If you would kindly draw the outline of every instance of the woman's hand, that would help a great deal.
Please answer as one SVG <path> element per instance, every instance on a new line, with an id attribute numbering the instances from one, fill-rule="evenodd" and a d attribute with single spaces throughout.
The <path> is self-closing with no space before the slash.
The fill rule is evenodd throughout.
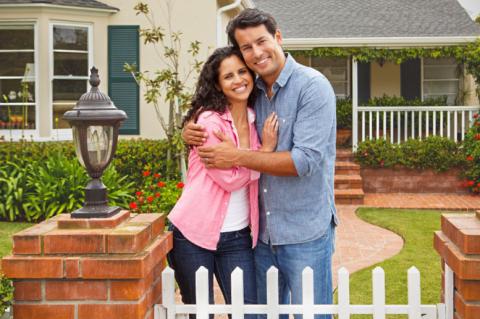
<path id="1" fill-rule="evenodd" d="M 273 152 L 276 147 L 278 139 L 278 118 L 276 113 L 271 113 L 267 118 L 264 123 L 262 134 L 262 146 L 259 151 L 268 152 Z"/>

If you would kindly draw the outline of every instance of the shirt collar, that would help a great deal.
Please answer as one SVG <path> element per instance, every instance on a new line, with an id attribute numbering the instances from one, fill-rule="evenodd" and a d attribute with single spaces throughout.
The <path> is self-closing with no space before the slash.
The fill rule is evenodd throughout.
<path id="1" fill-rule="evenodd" d="M 278 86 L 283 87 L 288 81 L 294 70 L 296 62 L 292 56 L 286 52 L 285 57 L 286 55 L 286 60 L 283 68 L 281 72 L 275 82 Z M 257 87 L 258 87 L 264 91 L 265 91 L 266 86 L 263 80 L 258 75 L 257 79 L 257 83 L 256 81 Z"/>
<path id="2" fill-rule="evenodd" d="M 253 124 L 255 121 L 255 112 L 249 107 L 247 107 L 247 117 L 249 124 Z M 220 113 L 220 117 L 225 120 L 228 121 L 233 122 L 233 119 L 230 111 L 227 106 L 225 113 L 221 114 Z"/>

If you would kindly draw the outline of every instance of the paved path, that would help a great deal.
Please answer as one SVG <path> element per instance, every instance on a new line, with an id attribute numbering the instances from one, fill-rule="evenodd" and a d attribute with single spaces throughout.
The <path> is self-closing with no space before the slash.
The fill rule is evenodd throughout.
<path id="1" fill-rule="evenodd" d="M 476 196 L 465 194 L 411 194 L 407 193 L 389 194 L 378 194 L 365 194 L 364 201 L 364 206 L 372 207 L 393 208 L 411 208 L 424 209 L 447 210 L 458 210 L 471 211 L 480 209 L 480 196 Z"/>

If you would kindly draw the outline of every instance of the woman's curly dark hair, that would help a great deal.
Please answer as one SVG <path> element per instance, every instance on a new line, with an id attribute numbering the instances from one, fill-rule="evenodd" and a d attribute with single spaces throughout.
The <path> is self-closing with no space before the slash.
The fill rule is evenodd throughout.
<path id="1" fill-rule="evenodd" d="M 191 106 L 184 119 L 182 125 L 183 127 L 188 121 L 192 120 L 196 121 L 201 113 L 208 110 L 220 113 L 224 113 L 228 105 L 228 100 L 222 91 L 217 89 L 219 82 L 219 70 L 221 62 L 227 58 L 234 55 L 238 57 L 242 61 L 244 61 L 240 52 L 232 46 L 217 48 L 209 57 L 201 70 L 194 95 L 192 99 Z M 253 90 L 248 99 L 248 105 L 252 107 L 256 96 L 256 88 L 254 84 Z M 249 69 L 248 69 L 254 80 L 255 78 L 254 72 Z"/>

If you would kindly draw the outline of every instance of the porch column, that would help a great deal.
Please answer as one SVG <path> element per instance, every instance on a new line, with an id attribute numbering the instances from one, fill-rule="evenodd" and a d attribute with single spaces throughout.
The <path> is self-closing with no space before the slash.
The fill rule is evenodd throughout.
<path id="1" fill-rule="evenodd" d="M 447 319 L 453 318 L 458 319 L 476 319 L 480 317 L 480 210 L 475 214 L 443 214 L 441 218 L 441 231 L 435 232 L 434 241 L 434 246 L 441 257 L 443 266 L 442 279 L 446 283 L 442 296 L 447 308 Z"/>
<path id="2" fill-rule="evenodd" d="M 352 55 L 352 150 L 355 152 L 358 144 L 358 114 L 357 110 L 358 106 L 358 64 L 356 59 Z"/>

